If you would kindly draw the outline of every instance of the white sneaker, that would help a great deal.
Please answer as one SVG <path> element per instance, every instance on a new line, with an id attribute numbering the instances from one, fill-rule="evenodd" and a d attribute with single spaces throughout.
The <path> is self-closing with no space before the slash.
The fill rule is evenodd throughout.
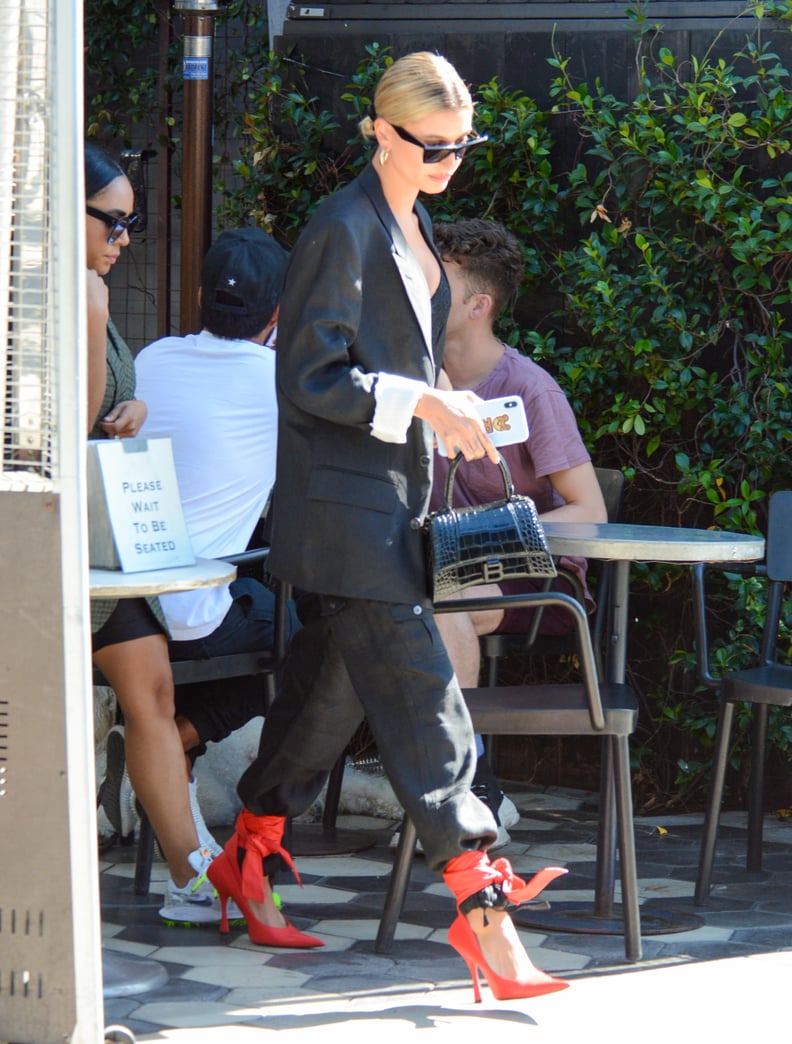
<path id="1" fill-rule="evenodd" d="M 520 816 L 515 804 L 503 793 L 495 816 L 498 832 L 496 840 L 487 851 L 493 852 L 510 844 L 512 840 L 507 828 L 515 825 L 519 822 Z"/>
<path id="2" fill-rule="evenodd" d="M 498 833 L 496 839 L 487 851 L 492 852 L 502 848 L 510 844 L 512 839 L 510 835 L 503 825 L 498 824 L 497 829 Z"/>
<path id="3" fill-rule="evenodd" d="M 520 819 L 520 814 L 514 802 L 504 794 L 497 811 L 497 815 L 501 825 L 507 829 L 516 826 Z"/>
<path id="4" fill-rule="evenodd" d="M 506 795 L 502 793 L 502 798 L 497 810 L 496 819 L 498 827 L 498 835 L 496 840 L 490 847 L 489 851 L 495 851 L 509 845 L 512 840 L 507 828 L 515 826 L 520 821 L 520 814 L 515 805 Z"/>
<path id="5" fill-rule="evenodd" d="M 173 880 L 169 879 L 164 903 L 159 912 L 160 918 L 170 926 L 182 926 L 186 927 L 219 924 L 221 919 L 221 906 L 216 891 L 206 875 L 209 866 L 215 857 L 208 847 L 202 847 L 188 855 L 188 861 L 197 874 L 183 886 L 176 886 Z M 228 917 L 230 922 L 244 923 L 244 917 L 234 902 L 229 900 L 227 906 Z"/>

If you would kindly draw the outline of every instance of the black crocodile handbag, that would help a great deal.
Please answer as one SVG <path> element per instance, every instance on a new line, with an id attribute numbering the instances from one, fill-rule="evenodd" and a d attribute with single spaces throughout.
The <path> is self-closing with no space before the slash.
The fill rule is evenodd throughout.
<path id="1" fill-rule="evenodd" d="M 453 490 L 457 469 L 464 458 L 461 452 L 452 462 L 446 478 L 443 507 L 429 514 L 424 522 L 432 600 L 441 600 L 471 586 L 497 583 L 514 579 L 556 576 L 556 568 L 548 547 L 534 502 L 529 496 L 515 494 L 509 468 L 499 453 L 499 464 L 505 487 L 505 500 L 466 508 L 452 508 Z"/>

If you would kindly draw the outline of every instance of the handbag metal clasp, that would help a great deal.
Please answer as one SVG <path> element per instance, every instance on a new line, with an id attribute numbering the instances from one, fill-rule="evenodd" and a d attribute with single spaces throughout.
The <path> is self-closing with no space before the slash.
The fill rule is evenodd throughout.
<path id="1" fill-rule="evenodd" d="M 484 582 L 489 583 L 499 583 L 503 581 L 505 577 L 505 571 L 502 562 L 498 560 L 490 560 L 482 563 L 482 574 Z"/>

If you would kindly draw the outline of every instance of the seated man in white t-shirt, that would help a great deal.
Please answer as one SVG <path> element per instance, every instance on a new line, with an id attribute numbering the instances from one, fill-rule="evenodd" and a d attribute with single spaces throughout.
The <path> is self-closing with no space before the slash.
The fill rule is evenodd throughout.
<path id="1" fill-rule="evenodd" d="M 199 296 L 202 327 L 200 333 L 162 338 L 143 349 L 136 358 L 137 393 L 147 402 L 148 414 L 142 436 L 170 438 L 186 525 L 196 556 L 212 558 L 246 550 L 266 508 L 275 477 L 277 422 L 274 351 L 271 343 L 289 254 L 258 227 L 223 232 L 208 251 L 202 266 Z M 160 600 L 170 634 L 171 659 L 195 659 L 272 647 L 275 595 L 254 577 L 240 577 L 229 585 L 161 595 Z M 218 741 L 264 711 L 261 677 L 229 680 L 178 687 L 176 694 L 177 721 L 185 751 L 195 756 L 207 741 Z M 160 912 L 167 920 L 179 920 L 173 902 Z M 290 630 L 297 626 L 295 616 L 290 616 Z"/>

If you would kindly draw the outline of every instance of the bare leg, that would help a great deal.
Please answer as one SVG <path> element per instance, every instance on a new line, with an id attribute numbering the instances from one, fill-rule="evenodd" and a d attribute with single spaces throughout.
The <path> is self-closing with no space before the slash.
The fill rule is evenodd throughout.
<path id="1" fill-rule="evenodd" d="M 478 639 L 479 635 L 492 633 L 499 625 L 503 617 L 502 610 L 491 610 L 473 614 L 462 612 L 445 613 L 439 612 L 435 614 L 435 619 L 460 687 L 464 689 L 476 687 L 479 683 L 481 657 Z M 467 589 L 463 595 L 470 597 L 486 597 L 500 595 L 500 590 L 495 584 Z"/>
<path id="2" fill-rule="evenodd" d="M 182 744 L 174 718 L 175 713 L 172 678 L 165 635 L 149 635 L 144 637 L 104 647 L 94 655 L 94 661 L 113 688 L 124 716 L 126 757 L 130 781 L 150 820 L 164 852 L 174 883 L 182 887 L 195 875 L 186 856 L 199 847 L 190 809 Z"/>

